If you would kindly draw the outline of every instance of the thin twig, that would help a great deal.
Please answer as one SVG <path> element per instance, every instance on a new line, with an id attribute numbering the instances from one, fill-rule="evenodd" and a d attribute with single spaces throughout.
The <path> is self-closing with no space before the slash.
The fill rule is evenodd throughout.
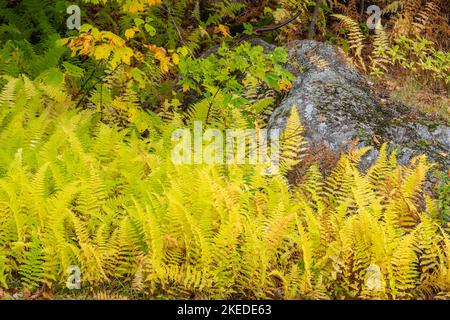
<path id="1" fill-rule="evenodd" d="M 266 32 L 274 31 L 283 27 L 291 23 L 297 19 L 302 13 L 304 11 L 300 10 L 295 14 L 295 15 L 288 19 L 276 25 L 268 27 L 261 28 L 254 30 L 254 34 L 258 34 Z M 237 44 L 241 43 L 243 41 L 253 36 L 254 35 L 244 35 L 235 42 Z"/>

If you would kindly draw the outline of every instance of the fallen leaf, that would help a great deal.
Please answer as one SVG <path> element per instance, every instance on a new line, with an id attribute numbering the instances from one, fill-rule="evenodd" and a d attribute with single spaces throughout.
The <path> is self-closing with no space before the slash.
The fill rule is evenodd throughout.
<path id="1" fill-rule="evenodd" d="M 226 37 L 230 37 L 230 31 L 229 27 L 221 24 L 220 25 L 214 28 L 213 32 L 216 34 L 221 34 L 225 36 Z"/>
<path id="2" fill-rule="evenodd" d="M 43 292 L 42 293 L 42 297 L 45 299 L 49 300 L 53 299 L 53 294 L 51 292 L 47 292 L 45 291 Z"/>
<path id="3" fill-rule="evenodd" d="M 135 29 L 133 28 L 129 28 L 131 29 L 127 29 L 125 32 L 125 36 L 128 40 L 129 39 L 133 38 L 135 34 Z"/>
<path id="4" fill-rule="evenodd" d="M 373 138 L 373 140 L 376 145 L 380 145 L 381 143 L 380 141 L 381 137 L 376 135 L 374 135 Z"/>
<path id="5" fill-rule="evenodd" d="M 288 91 L 292 88 L 292 84 L 290 82 L 282 80 L 280 80 L 278 84 L 279 85 L 279 89 L 282 91 Z"/>

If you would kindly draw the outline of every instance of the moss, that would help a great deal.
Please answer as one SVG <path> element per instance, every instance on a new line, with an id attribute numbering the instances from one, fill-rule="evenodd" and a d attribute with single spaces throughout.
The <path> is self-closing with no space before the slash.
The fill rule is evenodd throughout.
<path id="1" fill-rule="evenodd" d="M 421 139 L 416 142 L 416 144 L 417 146 L 422 147 L 430 147 L 432 145 L 430 140 L 422 139 Z"/>

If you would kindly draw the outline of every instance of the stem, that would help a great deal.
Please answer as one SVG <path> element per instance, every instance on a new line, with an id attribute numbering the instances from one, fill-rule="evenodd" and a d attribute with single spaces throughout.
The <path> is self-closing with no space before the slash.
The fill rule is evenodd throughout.
<path id="1" fill-rule="evenodd" d="M 258 29 L 253 32 L 257 34 L 259 34 L 260 33 L 274 31 L 285 26 L 290 23 L 291 23 L 295 20 L 301 15 L 302 11 L 303 10 L 299 10 L 294 16 L 276 25 L 268 27 Z M 236 41 L 236 44 L 238 44 L 247 39 L 251 37 L 253 35 L 244 35 Z"/>
<path id="2" fill-rule="evenodd" d="M 314 10 L 314 11 L 310 26 L 309 25 L 308 39 L 312 39 L 314 37 L 315 33 L 315 29 L 317 18 L 322 0 L 317 0 L 316 3 Z"/>

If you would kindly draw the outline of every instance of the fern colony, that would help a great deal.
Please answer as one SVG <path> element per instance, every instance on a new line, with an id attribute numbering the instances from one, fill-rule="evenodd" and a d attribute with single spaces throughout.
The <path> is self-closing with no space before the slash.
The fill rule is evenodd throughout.
<path id="1" fill-rule="evenodd" d="M 214 43 L 221 43 L 231 37 L 228 25 L 243 18 L 244 1 L 160 1 L 154 0 L 82 1 L 88 18 L 95 16 L 101 21 L 95 26 L 89 24 L 57 41 L 58 25 L 48 13 L 35 26 L 35 36 L 27 34 L 13 19 L 28 15 L 37 1 L 25 1 L 1 7 L 0 15 L 5 22 L 2 36 L 17 34 L 1 45 L 2 85 L 0 99 L 0 288 L 6 290 L 68 292 L 66 286 L 72 265 L 81 268 L 81 289 L 101 298 L 105 291 L 121 292 L 122 288 L 132 297 L 158 298 L 319 299 L 450 299 L 450 249 L 448 200 L 429 197 L 423 188 L 431 166 L 423 156 L 416 157 L 407 167 L 397 164 L 395 153 L 388 153 L 385 144 L 376 163 L 364 173 L 357 165 L 368 149 L 353 150 L 341 157 L 331 174 L 323 176 L 317 165 L 309 166 L 304 183 L 295 186 L 288 183 L 286 173 L 300 161 L 303 150 L 302 125 L 293 107 L 282 142 L 281 172 L 272 176 L 263 175 L 258 166 L 227 164 L 174 165 L 171 158 L 172 132 L 180 128 L 192 129 L 194 121 L 201 121 L 209 128 L 263 128 L 277 96 L 290 87 L 293 76 L 280 66 L 286 62 L 286 52 L 281 48 L 269 53 L 247 43 L 221 45 L 217 55 L 199 57 L 199 53 Z M 302 1 L 283 1 L 276 3 L 280 15 Z M 120 19 L 107 31 L 111 12 L 120 12 Z M 271 89 L 271 96 L 255 97 L 261 85 Z M 47 65 L 42 71 L 33 60 L 38 55 Z M 354 27 L 348 16 L 336 15 L 346 25 Z M 338 1 L 325 2 L 323 9 L 333 7 Z M 28 61 L 24 50 L 30 50 L 34 53 Z M 65 1 L 55 1 L 65 10 Z M 272 7 L 275 1 L 261 1 Z M 349 41 L 358 43 L 359 39 L 351 36 Z M 190 22 L 182 18 L 188 12 Z M 306 11 L 311 3 L 303 2 Z M 374 281 L 371 272 L 379 274 Z M 55 20 L 62 19 L 56 11 Z"/>

